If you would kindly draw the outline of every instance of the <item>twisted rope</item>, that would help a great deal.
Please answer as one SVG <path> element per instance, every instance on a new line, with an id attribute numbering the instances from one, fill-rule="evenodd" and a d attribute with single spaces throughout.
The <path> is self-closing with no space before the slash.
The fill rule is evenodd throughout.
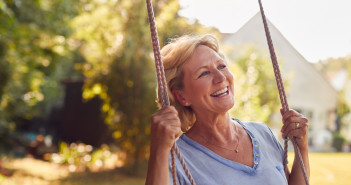
<path id="1" fill-rule="evenodd" d="M 154 13 L 152 5 L 151 0 L 146 0 L 147 7 L 148 13 L 148 17 L 150 28 L 153 47 L 154 56 L 155 60 L 155 64 L 157 75 L 158 87 L 160 92 L 159 94 L 161 101 L 162 107 L 164 107 L 170 105 L 169 97 L 167 91 L 167 84 L 164 72 L 164 68 L 161 59 L 160 49 L 158 35 L 155 20 Z M 189 180 L 191 184 L 191 185 L 195 185 L 194 179 L 193 178 L 187 167 L 184 159 L 181 155 L 177 146 L 175 142 L 171 150 L 172 169 L 173 185 L 177 185 L 176 165 L 175 160 L 175 154 L 176 154 Z"/>
<path id="2" fill-rule="evenodd" d="M 266 36 L 269 49 L 272 62 L 275 76 L 278 88 L 280 98 L 284 113 L 288 111 L 289 109 L 288 103 L 287 100 L 285 93 L 284 87 L 281 76 L 278 63 L 277 60 L 274 49 L 273 44 L 268 26 L 261 1 L 262 0 L 258 0 L 260 6 L 260 10 L 264 26 Z M 306 172 L 304 164 L 302 158 L 301 153 L 298 147 L 295 136 L 292 140 L 293 145 L 295 150 L 298 155 L 299 162 L 303 173 L 306 184 L 307 185 L 309 185 L 309 181 Z M 283 162 L 284 168 L 287 172 L 288 167 L 287 166 L 288 162 L 287 158 L 288 146 L 288 138 L 284 138 L 284 158 Z"/>

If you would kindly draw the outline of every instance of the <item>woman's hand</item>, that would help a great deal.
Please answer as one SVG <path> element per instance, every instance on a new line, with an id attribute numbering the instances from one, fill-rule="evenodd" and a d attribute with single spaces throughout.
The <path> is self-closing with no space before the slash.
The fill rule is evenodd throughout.
<path id="1" fill-rule="evenodd" d="M 308 119 L 294 110 L 290 109 L 284 115 L 282 110 L 283 109 L 280 110 L 282 115 L 283 126 L 281 130 L 282 134 L 283 137 L 287 137 L 291 139 L 292 137 L 296 137 L 296 141 L 300 149 L 300 150 L 307 149 L 308 149 Z"/>
<path id="2" fill-rule="evenodd" d="M 168 162 L 169 158 L 169 154 L 172 147 L 176 139 L 180 135 L 181 129 L 181 123 L 176 110 L 173 106 L 168 106 L 163 108 L 151 116 L 151 145 L 150 156 L 148 165 L 148 169 L 146 181 L 145 185 L 166 185 L 170 183 L 169 170 Z"/>
<path id="3" fill-rule="evenodd" d="M 306 172 L 309 179 L 310 174 L 310 170 L 308 156 L 308 119 L 302 115 L 295 111 L 291 109 L 284 114 L 282 108 L 281 110 L 283 125 L 281 131 L 283 137 L 287 137 L 291 139 L 292 137 L 296 137 L 296 141 L 300 151 Z M 305 184 L 304 176 L 301 168 L 297 158 L 297 154 L 295 149 L 295 158 L 293 164 L 291 174 L 288 170 L 286 171 L 288 183 L 290 185 L 300 185 Z"/>
<path id="4" fill-rule="evenodd" d="M 181 124 L 180 120 L 178 116 L 178 113 L 174 106 L 168 106 L 163 108 L 151 116 L 151 152 L 166 151 L 169 153 L 175 141 L 180 134 L 181 132 Z"/>

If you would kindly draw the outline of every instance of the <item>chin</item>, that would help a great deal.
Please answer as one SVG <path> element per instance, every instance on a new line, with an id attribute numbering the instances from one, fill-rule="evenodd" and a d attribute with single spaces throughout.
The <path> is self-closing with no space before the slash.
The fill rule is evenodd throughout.
<path id="1" fill-rule="evenodd" d="M 221 106 L 217 108 L 219 109 L 216 109 L 217 111 L 222 112 L 228 112 L 232 107 L 233 109 L 234 104 L 234 100 L 233 102 L 230 102 L 222 104 L 221 105 Z"/>
<path id="2" fill-rule="evenodd" d="M 227 109 L 226 107 L 226 112 L 227 112 L 231 109 L 233 108 L 234 104 L 234 103 L 230 105 L 228 105 Z"/>

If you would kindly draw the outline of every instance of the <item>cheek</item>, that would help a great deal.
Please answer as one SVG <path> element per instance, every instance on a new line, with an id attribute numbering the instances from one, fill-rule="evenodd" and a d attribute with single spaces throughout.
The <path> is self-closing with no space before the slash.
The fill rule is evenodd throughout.
<path id="1" fill-rule="evenodd" d="M 192 83 L 191 82 L 187 83 L 186 87 L 186 92 L 190 98 L 195 99 L 199 98 L 200 96 L 204 94 L 208 94 L 208 93 L 210 86 L 210 81 L 205 79 L 201 80 L 195 81 Z"/>
<path id="2" fill-rule="evenodd" d="M 234 78 L 233 74 L 229 71 L 228 71 L 227 75 L 226 75 L 229 82 L 233 84 L 234 82 Z"/>
<path id="3" fill-rule="evenodd" d="M 189 88 L 192 88 L 194 92 L 194 94 L 200 95 L 201 94 L 207 93 L 207 89 L 209 88 L 209 83 L 207 81 L 203 81 L 195 84 L 191 87 Z"/>

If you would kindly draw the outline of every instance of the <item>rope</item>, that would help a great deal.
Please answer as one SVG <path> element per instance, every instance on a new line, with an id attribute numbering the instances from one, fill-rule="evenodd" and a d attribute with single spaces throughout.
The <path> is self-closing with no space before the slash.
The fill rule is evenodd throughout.
<path id="1" fill-rule="evenodd" d="M 285 93 L 284 87 L 281 76 L 278 63 L 277 64 L 277 59 L 275 53 L 272 40 L 270 34 L 263 8 L 261 1 L 262 0 L 258 0 L 260 6 L 260 10 L 264 26 L 266 36 L 269 49 L 272 62 L 275 76 L 278 88 L 280 98 L 284 113 L 288 111 L 289 109 L 288 103 L 287 100 Z M 292 142 L 297 153 L 301 169 L 303 173 L 306 184 L 307 185 L 309 185 L 309 181 L 306 172 L 302 159 L 302 157 L 296 141 L 296 140 L 295 136 L 292 140 Z M 284 168 L 287 172 L 288 167 L 287 166 L 288 162 L 287 158 L 288 144 L 288 138 L 284 138 L 284 158 L 283 162 Z"/>
<path id="2" fill-rule="evenodd" d="M 154 54 L 156 71 L 157 73 L 158 85 L 160 92 L 161 103 L 163 107 L 170 105 L 167 90 L 167 85 L 164 73 L 164 69 L 161 60 L 160 50 L 158 37 L 154 15 L 151 0 L 146 0 L 148 12 L 148 16 L 149 20 Z M 279 94 L 284 113 L 289 110 L 289 109 L 282 80 L 274 49 L 269 30 L 267 24 L 262 5 L 261 0 L 259 0 L 261 14 L 263 21 L 268 44 L 273 66 L 275 76 L 279 92 Z M 190 173 L 183 158 L 180 153 L 178 148 L 176 144 L 174 144 L 171 150 L 172 168 L 173 185 L 177 185 L 177 179 L 175 161 L 175 153 L 179 159 L 182 166 L 191 184 L 195 185 L 194 179 Z M 297 153 L 301 168 L 305 179 L 306 185 L 309 185 L 308 179 L 306 173 L 302 159 L 302 157 L 295 138 L 293 138 L 292 142 Z M 284 137 L 284 159 L 283 164 L 286 171 L 288 162 L 287 159 L 287 155 L 288 139 Z"/>
<path id="3" fill-rule="evenodd" d="M 153 47 L 154 56 L 155 60 L 155 64 L 157 75 L 158 87 L 160 92 L 159 94 L 161 101 L 162 107 L 168 106 L 170 105 L 169 98 L 167 91 L 167 86 L 166 79 L 164 73 L 164 69 L 163 64 L 161 60 L 161 56 L 160 51 L 158 36 L 155 20 L 154 13 L 152 5 L 151 0 L 146 0 L 147 7 L 148 13 L 148 17 L 150 28 Z M 171 150 L 172 169 L 173 185 L 177 185 L 176 165 L 175 162 L 175 154 L 176 154 L 191 184 L 191 185 L 195 185 L 194 179 L 193 178 L 187 167 L 184 159 L 181 155 L 177 146 L 175 142 Z"/>

